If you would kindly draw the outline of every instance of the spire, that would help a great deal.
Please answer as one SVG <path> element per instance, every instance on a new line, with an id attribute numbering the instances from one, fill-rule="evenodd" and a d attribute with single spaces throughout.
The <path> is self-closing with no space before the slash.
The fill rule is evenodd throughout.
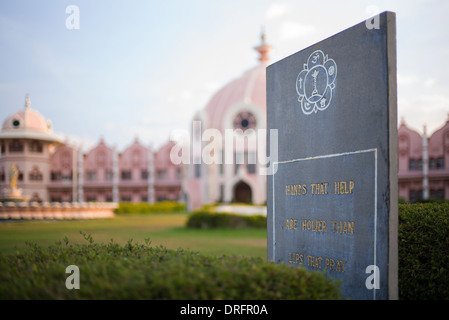
<path id="1" fill-rule="evenodd" d="M 266 28 L 262 27 L 261 36 L 261 44 L 253 49 L 259 52 L 260 55 L 259 60 L 260 61 L 263 63 L 267 62 L 269 59 L 268 54 L 272 47 L 266 43 L 266 38 L 265 29 Z"/>
<path id="2" fill-rule="evenodd" d="M 25 104 L 25 108 L 28 109 L 29 109 L 31 104 L 29 94 L 26 95 Z"/>

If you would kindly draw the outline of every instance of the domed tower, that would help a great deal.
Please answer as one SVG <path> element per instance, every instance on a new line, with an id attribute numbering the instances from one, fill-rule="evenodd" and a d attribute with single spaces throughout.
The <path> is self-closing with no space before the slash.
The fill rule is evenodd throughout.
<path id="1" fill-rule="evenodd" d="M 24 109 L 13 114 L 4 121 L 0 135 L 0 146 L 1 150 L 0 163 L 0 191 L 4 199 L 8 197 L 6 193 L 16 188 L 22 190 L 23 199 L 34 201 L 48 201 L 48 194 L 47 187 L 50 175 L 50 157 L 53 147 L 61 142 L 52 132 L 51 122 L 35 110 L 31 109 L 31 104 L 29 96 L 27 96 Z"/>
<path id="2" fill-rule="evenodd" d="M 259 54 L 259 63 L 254 67 L 243 73 L 243 75 L 229 83 L 215 93 L 204 109 L 197 112 L 193 118 L 191 144 L 202 148 L 192 148 L 190 165 L 186 190 L 190 209 L 200 208 L 203 204 L 221 202 L 225 203 L 236 202 L 263 204 L 266 200 L 266 176 L 260 174 L 257 152 L 257 147 L 262 148 L 265 155 L 265 135 L 260 135 L 258 129 L 266 129 L 266 68 L 268 64 L 268 53 L 272 47 L 265 42 L 265 33 L 262 33 L 260 45 L 254 48 Z M 215 159 L 208 162 L 205 155 Z"/>

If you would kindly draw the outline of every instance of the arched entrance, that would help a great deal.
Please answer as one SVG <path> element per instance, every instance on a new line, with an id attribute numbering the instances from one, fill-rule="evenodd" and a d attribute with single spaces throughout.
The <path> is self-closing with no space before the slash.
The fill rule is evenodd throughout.
<path id="1" fill-rule="evenodd" d="M 236 202 L 247 203 L 251 203 L 252 201 L 252 191 L 250 186 L 246 183 L 242 181 L 238 181 L 240 182 L 236 183 L 233 189 L 233 201 Z"/>

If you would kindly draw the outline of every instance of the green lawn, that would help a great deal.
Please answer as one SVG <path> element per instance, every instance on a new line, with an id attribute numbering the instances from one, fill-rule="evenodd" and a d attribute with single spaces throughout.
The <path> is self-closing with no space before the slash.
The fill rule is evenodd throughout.
<path id="1" fill-rule="evenodd" d="M 32 241 L 45 247 L 61 240 L 66 236 L 71 243 L 81 243 L 86 241 L 80 233 L 82 231 L 91 234 L 94 241 L 106 243 L 112 240 L 123 245 L 131 239 L 135 242 L 144 243 L 144 238 L 150 238 L 152 246 L 162 245 L 170 249 L 182 248 L 200 252 L 204 254 L 217 255 L 225 254 L 230 255 L 240 255 L 266 258 L 266 230 L 254 229 L 226 230 L 200 230 L 188 229 L 184 227 L 188 214 L 164 214 L 132 215 L 117 215 L 113 218 L 107 219 L 83 220 L 60 220 L 4 221 L 0 222 L 0 253 L 5 254 L 26 249 L 25 241 Z"/>

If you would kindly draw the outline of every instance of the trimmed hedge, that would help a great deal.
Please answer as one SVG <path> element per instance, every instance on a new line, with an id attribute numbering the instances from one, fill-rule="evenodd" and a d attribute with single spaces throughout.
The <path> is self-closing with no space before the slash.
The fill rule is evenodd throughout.
<path id="1" fill-rule="evenodd" d="M 399 267 L 398 274 L 399 296 L 400 300 L 432 300 L 449 299 L 449 203 L 426 202 L 428 203 L 399 204 L 398 249 Z M 252 227 L 266 228 L 266 216 L 244 216 L 233 214 L 209 212 L 205 209 L 191 214 L 186 225 L 191 228 L 239 228 Z"/>
<path id="2" fill-rule="evenodd" d="M 118 208 L 114 209 L 114 213 L 119 214 L 139 214 L 160 213 L 164 213 L 185 212 L 186 208 L 185 204 L 173 201 L 163 201 L 161 202 L 150 203 L 144 202 L 137 203 L 127 202 L 120 202 Z"/>
<path id="3" fill-rule="evenodd" d="M 399 298 L 402 300 L 432 300 L 449 299 L 449 203 L 429 203 L 399 204 L 398 253 L 399 257 Z"/>
<path id="4" fill-rule="evenodd" d="M 124 247 L 111 241 L 107 244 L 94 243 L 92 237 L 84 235 L 89 244 L 69 244 L 67 239 L 45 249 L 31 243 L 28 252 L 0 256 L 0 299 L 275 299 L 339 299 L 340 295 L 337 284 L 320 273 L 310 273 L 303 269 L 269 263 L 264 259 L 227 256 L 218 257 L 201 255 L 194 252 L 180 250 L 175 251 L 160 247 L 151 247 L 148 239 L 145 245 L 134 244 L 130 240 Z M 449 203 L 425 203 L 421 204 L 399 204 L 399 299 L 404 300 L 426 300 L 449 299 Z M 190 216 L 201 215 L 207 220 L 199 219 L 195 223 L 209 221 L 206 227 L 241 226 L 241 219 L 267 220 L 262 216 L 238 216 L 226 214 L 205 212 L 196 212 Z M 74 264 L 80 268 L 81 290 L 67 290 L 64 281 L 69 275 L 65 273 L 65 267 Z"/>
<path id="5" fill-rule="evenodd" d="M 206 229 L 213 229 L 224 228 L 228 229 L 245 228 L 267 228 L 267 220 L 265 216 L 261 215 L 240 215 L 232 213 L 221 213 L 211 212 L 206 210 L 197 211 L 190 214 L 186 224 L 187 228 Z"/>
<path id="6" fill-rule="evenodd" d="M 68 240 L 45 249 L 32 244 L 28 253 L 21 253 L 5 256 L 0 255 L 0 264 L 2 268 L 0 275 L 0 299 L 178 299 L 239 299 L 248 300 L 271 299 L 341 299 L 338 284 L 325 277 L 323 273 L 309 272 L 302 268 L 295 268 L 285 265 L 277 265 L 260 258 L 249 258 L 230 256 L 204 256 L 194 252 L 179 250 L 175 251 L 160 247 L 151 247 L 148 238 L 145 245 L 133 244 L 130 240 L 124 247 L 112 242 L 105 244 L 94 243 L 88 234 L 89 244 L 77 245 L 68 244 Z M 65 274 L 66 266 L 75 265 L 79 268 L 80 289 L 67 290 L 65 283 L 70 274 Z"/>

